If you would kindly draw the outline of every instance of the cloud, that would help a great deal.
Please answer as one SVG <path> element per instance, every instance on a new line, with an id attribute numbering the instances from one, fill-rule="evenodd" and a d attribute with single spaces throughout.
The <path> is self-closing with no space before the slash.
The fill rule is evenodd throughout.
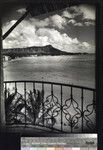
<path id="1" fill-rule="evenodd" d="M 3 27 L 3 31 L 2 29 L 3 34 L 7 32 L 8 30 L 9 29 L 15 24 L 17 20 L 11 20 L 13 21 L 7 22 Z"/>
<path id="2" fill-rule="evenodd" d="M 49 18 L 46 18 L 42 20 L 33 18 L 30 18 L 30 22 L 33 26 L 34 25 L 39 28 L 41 27 L 45 27 L 50 25 L 50 21 Z"/>
<path id="3" fill-rule="evenodd" d="M 6 48 L 17 48 L 22 47 L 39 46 L 52 45 L 54 47 L 63 51 L 72 52 L 94 52 L 95 50 L 95 48 L 91 45 L 84 41 L 85 42 L 81 42 L 76 38 L 72 38 L 65 33 L 62 33 L 55 29 L 51 28 L 41 28 L 37 29 L 34 25 L 29 22 L 25 20 L 20 24 L 19 24 L 17 28 L 15 28 L 13 32 L 3 41 L 3 47 Z M 8 24 L 11 24 L 15 21 L 12 21 Z"/>
<path id="4" fill-rule="evenodd" d="M 85 24 L 84 25 L 88 26 L 93 25 L 94 27 L 95 23 L 96 22 L 91 21 L 87 21 L 83 23 Z"/>
<path id="5" fill-rule="evenodd" d="M 47 26 L 51 27 L 49 26 L 54 27 L 56 27 L 60 29 L 64 29 L 65 25 L 67 25 L 67 23 L 66 19 L 57 14 L 50 16 L 47 18 L 40 20 L 41 19 L 30 18 L 29 21 L 30 21 L 32 25 L 34 25 L 38 28 L 45 27 L 49 27 Z"/>
<path id="6" fill-rule="evenodd" d="M 83 42 L 83 45 L 88 48 L 89 46 L 89 45 L 87 42 Z"/>
<path id="7" fill-rule="evenodd" d="M 87 26 L 94 26 L 95 24 L 95 22 L 90 20 L 91 21 L 84 21 L 78 22 L 74 19 L 70 19 L 68 22 L 68 24 L 73 24 L 71 25 L 80 27 Z"/>
<path id="8" fill-rule="evenodd" d="M 25 8 L 22 8 L 15 11 L 19 12 L 17 13 L 23 14 L 27 11 L 26 10 Z"/>
<path id="9" fill-rule="evenodd" d="M 9 48 L 16 47 L 14 48 L 19 47 L 25 47 L 34 45 L 34 41 L 36 40 L 35 37 L 35 33 L 36 29 L 35 31 L 35 26 L 31 25 L 30 23 L 26 21 L 22 21 L 22 23 L 17 26 L 10 34 L 3 42 L 4 49 L 5 48 Z M 12 20 L 9 24 L 11 25 L 12 24 Z M 5 26 L 4 29 L 5 31 Z"/>
<path id="10" fill-rule="evenodd" d="M 88 5 L 88 7 L 84 5 L 81 5 L 79 8 L 81 13 L 83 13 L 83 19 L 87 19 L 88 21 L 88 19 L 93 20 L 95 20 L 95 10 L 91 8 L 93 7 L 89 7 Z"/>
<path id="11" fill-rule="evenodd" d="M 71 14 L 68 10 L 64 10 L 66 11 L 63 11 L 62 16 L 70 19 L 70 18 L 74 18 L 73 14 Z"/>
<path id="12" fill-rule="evenodd" d="M 81 15 L 83 20 L 86 19 L 95 20 L 95 11 L 94 7 L 92 7 L 88 5 L 80 5 L 78 6 L 74 6 L 69 9 L 70 13 L 72 10 L 72 15 L 74 19 L 76 16 L 80 16 Z"/>
<path id="13" fill-rule="evenodd" d="M 62 16 L 66 18 L 67 19 L 69 19 L 68 23 L 70 23 L 75 26 L 84 26 L 82 25 L 88 26 L 92 26 L 90 25 L 94 26 L 95 24 L 95 8 L 88 5 L 81 5 L 77 6 L 74 6 L 67 9 L 63 11 Z"/>
<path id="14" fill-rule="evenodd" d="M 68 23 L 75 24 L 76 22 L 76 20 L 72 19 L 68 21 Z"/>
<path id="15" fill-rule="evenodd" d="M 67 23 L 66 19 L 57 14 L 53 15 L 41 20 L 42 19 L 33 18 L 29 18 L 29 22 L 33 25 L 38 28 L 47 27 L 55 27 L 59 29 L 64 29 L 64 28 L 67 24 Z"/>
<path id="16" fill-rule="evenodd" d="M 78 22 L 73 25 L 76 26 L 82 27 L 83 25 L 83 23 Z"/>
<path id="17" fill-rule="evenodd" d="M 71 18 L 68 22 L 68 24 L 72 24 L 74 26 L 79 26 L 79 27 L 83 26 L 83 23 L 81 22 L 76 22 L 76 20 L 72 19 Z"/>
<path id="18" fill-rule="evenodd" d="M 63 29 L 66 24 L 67 24 L 66 19 L 57 14 L 52 16 L 51 15 L 50 20 L 53 25 L 54 26 L 60 28 L 58 29 Z"/>
<path id="19" fill-rule="evenodd" d="M 62 43 L 62 39 L 63 41 L 61 34 L 61 33 L 54 29 L 44 28 L 39 29 L 36 33 L 37 33 L 37 35 L 41 37 L 42 36 L 43 37 L 47 36 L 45 37 L 48 37 L 48 42 L 51 44 L 58 43 L 56 44 L 61 43 Z"/>

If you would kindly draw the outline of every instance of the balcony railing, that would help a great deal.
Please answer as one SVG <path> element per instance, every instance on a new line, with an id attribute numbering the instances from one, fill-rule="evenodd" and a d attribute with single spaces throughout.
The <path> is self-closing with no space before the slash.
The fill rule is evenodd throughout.
<path id="1" fill-rule="evenodd" d="M 5 106 L 6 120 L 6 124 L 9 125 L 19 125 L 30 126 L 28 125 L 43 127 L 50 130 L 51 132 L 55 130 L 59 132 L 67 133 L 88 132 L 95 132 L 96 126 L 96 93 L 95 89 L 86 87 L 79 86 L 68 84 L 55 83 L 51 82 L 35 81 L 5 81 L 4 84 Z"/>

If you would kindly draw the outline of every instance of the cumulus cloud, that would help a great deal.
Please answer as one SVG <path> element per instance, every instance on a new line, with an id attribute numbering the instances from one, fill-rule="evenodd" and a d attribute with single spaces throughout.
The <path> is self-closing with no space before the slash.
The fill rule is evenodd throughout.
<path id="1" fill-rule="evenodd" d="M 88 21 L 84 22 L 84 25 L 88 26 L 93 25 L 95 25 L 95 22 L 91 21 Z"/>
<path id="2" fill-rule="evenodd" d="M 80 16 L 81 14 L 82 18 L 82 19 L 86 19 L 95 20 L 95 9 L 91 7 L 88 5 L 81 5 L 77 6 L 74 6 L 69 9 L 70 12 L 72 9 L 72 16 L 76 17 L 74 16 Z"/>
<path id="3" fill-rule="evenodd" d="M 46 41 L 44 36 L 43 38 L 41 37 L 36 36 L 36 30 L 35 26 L 31 24 L 31 23 L 27 21 L 23 21 L 22 23 L 18 25 L 19 26 L 15 28 L 10 34 L 3 42 L 3 47 L 6 48 L 13 48 L 26 47 L 35 45 L 39 46 L 39 45 L 44 43 L 47 44 L 49 44 L 44 41 Z M 12 22 L 9 23 L 12 24 Z"/>
<path id="4" fill-rule="evenodd" d="M 53 15 L 41 20 L 42 19 L 33 18 L 29 18 L 29 20 L 31 24 L 36 26 L 38 28 L 45 27 L 49 27 L 47 26 L 51 27 L 49 26 L 54 27 L 61 29 L 65 29 L 64 28 L 67 24 L 67 23 L 66 19 L 61 16 L 57 14 L 56 14 L 54 15 Z"/>
<path id="5" fill-rule="evenodd" d="M 88 48 L 89 46 L 89 45 L 87 42 L 83 42 L 83 45 Z"/>
<path id="6" fill-rule="evenodd" d="M 9 28 L 10 29 L 12 26 L 13 25 L 15 24 L 17 20 L 13 20 L 9 22 L 7 22 L 3 27 L 3 31 L 2 29 L 3 34 L 7 32 Z"/>
<path id="7" fill-rule="evenodd" d="M 63 29 L 64 27 L 67 23 L 66 24 L 66 19 L 57 14 L 55 15 L 54 15 L 50 17 L 50 21 L 52 22 L 53 26 L 55 26 L 59 28 L 59 29 Z"/>
<path id="8" fill-rule="evenodd" d="M 67 9 L 63 11 L 62 16 L 68 18 L 74 18 L 73 14 L 71 14 Z"/>
<path id="9" fill-rule="evenodd" d="M 74 26 L 82 27 L 85 26 L 94 26 L 95 24 L 95 22 L 90 20 L 91 21 L 84 21 L 78 22 L 74 19 L 71 19 L 66 23 L 71 24 Z"/>
<path id="10" fill-rule="evenodd" d="M 38 29 L 33 25 L 29 22 L 25 20 L 20 24 L 19 24 L 17 28 L 15 28 L 13 32 L 3 41 L 3 47 L 6 48 L 16 48 L 21 47 L 38 46 L 42 46 L 49 45 L 49 44 L 58 49 L 63 50 L 61 51 L 74 52 L 94 52 L 95 48 L 86 42 L 81 42 L 76 38 L 72 38 L 65 33 L 61 33 L 57 30 L 52 28 L 40 28 Z M 15 21 L 13 21 L 9 23 L 11 24 Z"/>
<path id="11" fill-rule="evenodd" d="M 88 26 L 92 25 L 93 27 L 95 24 L 95 9 L 91 7 L 88 5 L 80 5 L 78 6 L 74 6 L 67 9 L 63 11 L 62 16 L 66 18 L 67 20 L 67 18 L 69 19 L 68 23 L 70 23 L 75 26 L 84 26 L 82 25 Z M 79 18 L 79 23 L 78 21 Z"/>
<path id="12" fill-rule="evenodd" d="M 70 23 L 75 24 L 76 22 L 76 20 L 72 19 L 67 22 Z"/>
<path id="13" fill-rule="evenodd" d="M 42 27 L 44 27 L 49 26 L 50 22 L 49 18 L 46 18 L 42 20 L 33 18 L 30 18 L 30 22 L 33 26 L 34 25 L 39 28 Z"/>
<path id="14" fill-rule="evenodd" d="M 82 27 L 83 25 L 83 23 L 77 22 L 73 25 L 76 26 Z"/>
<path id="15" fill-rule="evenodd" d="M 20 8 L 22 9 L 18 9 L 17 12 L 21 14 L 25 13 L 26 11 L 26 9 L 24 8 Z"/>
<path id="16" fill-rule="evenodd" d="M 88 6 L 87 8 L 85 5 L 81 5 L 80 7 L 79 5 L 80 12 L 84 13 L 83 14 L 83 18 L 86 19 L 95 20 L 95 10 L 94 9 L 90 9 L 92 8 Z"/>
<path id="17" fill-rule="evenodd" d="M 72 19 L 71 18 L 68 22 L 68 24 L 71 24 L 75 26 L 81 26 L 79 27 L 83 26 L 83 22 L 77 22 L 76 20 Z"/>

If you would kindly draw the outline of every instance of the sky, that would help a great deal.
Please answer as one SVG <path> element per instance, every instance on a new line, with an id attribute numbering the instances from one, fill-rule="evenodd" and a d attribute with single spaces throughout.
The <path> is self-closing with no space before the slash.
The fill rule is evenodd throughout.
<path id="1" fill-rule="evenodd" d="M 40 46 L 51 45 L 56 48 L 63 51 L 76 53 L 79 52 L 95 53 L 95 7 L 91 5 L 80 5 L 76 6 L 68 7 L 61 11 L 55 12 L 52 14 L 50 14 L 43 16 L 32 17 L 31 15 L 28 15 L 10 34 L 3 42 L 3 48 L 19 48 L 35 46 Z M 18 18 L 24 14 L 26 10 L 24 6 L 19 8 L 13 9 L 8 15 L 8 16 L 3 19 L 3 35 L 18 19 Z"/>

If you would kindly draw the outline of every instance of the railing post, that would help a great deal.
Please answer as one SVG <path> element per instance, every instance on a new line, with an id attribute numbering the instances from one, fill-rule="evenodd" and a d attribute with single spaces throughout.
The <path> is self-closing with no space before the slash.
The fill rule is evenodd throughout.
<path id="1" fill-rule="evenodd" d="M 33 82 L 33 95 L 35 99 L 36 90 L 35 86 L 35 82 Z M 35 125 L 36 121 L 35 116 L 34 112 L 35 113 L 33 110 L 34 120 L 33 124 Z M 35 101 L 35 100 L 34 99 L 34 101 Z"/>
<path id="2" fill-rule="evenodd" d="M 25 106 L 25 127 L 26 125 L 26 82 L 24 82 L 24 94 Z"/>
<path id="3" fill-rule="evenodd" d="M 72 90 L 73 87 L 71 85 L 71 95 L 70 93 L 71 100 L 71 104 L 73 101 L 73 88 Z M 70 121 L 71 125 L 71 134 L 73 131 L 73 121 L 71 117 L 71 123 Z"/>
<path id="4" fill-rule="evenodd" d="M 95 100 L 96 96 L 95 91 L 93 91 L 93 107 L 96 112 L 96 98 Z"/>
<path id="5" fill-rule="evenodd" d="M 15 93 L 17 93 L 17 82 L 15 82 Z"/>
<path id="6" fill-rule="evenodd" d="M 43 112 L 42 116 L 43 126 L 44 124 L 44 83 L 42 83 L 42 114 Z"/>
<path id="7" fill-rule="evenodd" d="M 5 83 L 5 88 L 4 92 L 5 90 L 4 97 L 4 103 L 6 103 L 7 95 L 7 83 Z M 5 111 L 5 119 L 6 123 L 4 124 L 7 124 L 7 120 L 6 113 L 6 109 Z"/>
<path id="8" fill-rule="evenodd" d="M 62 90 L 62 84 L 61 86 L 61 131 L 63 131 L 63 106 L 62 95 L 63 95 Z"/>
<path id="9" fill-rule="evenodd" d="M 5 83 L 5 91 L 4 102 L 6 100 L 7 96 L 7 83 Z"/>
<path id="10" fill-rule="evenodd" d="M 84 121 L 83 120 L 84 116 L 84 112 L 83 107 L 84 107 L 83 100 L 84 99 L 83 94 L 83 87 L 81 90 L 81 111 L 82 123 L 82 133 L 83 131 Z"/>
<path id="11" fill-rule="evenodd" d="M 71 92 L 70 97 L 71 95 L 71 101 L 73 98 L 73 90 L 71 85 Z"/>
<path id="12" fill-rule="evenodd" d="M 53 100 L 53 84 L 51 84 L 51 94 Z M 53 113 L 51 118 L 52 124 L 52 130 L 53 128 Z"/>
<path id="13" fill-rule="evenodd" d="M 53 99 L 53 84 L 51 84 L 51 93 Z"/>
<path id="14" fill-rule="evenodd" d="M 15 95 L 17 92 L 17 83 L 15 81 Z M 16 117 L 16 121 L 17 119 L 17 110 L 15 113 Z"/>

